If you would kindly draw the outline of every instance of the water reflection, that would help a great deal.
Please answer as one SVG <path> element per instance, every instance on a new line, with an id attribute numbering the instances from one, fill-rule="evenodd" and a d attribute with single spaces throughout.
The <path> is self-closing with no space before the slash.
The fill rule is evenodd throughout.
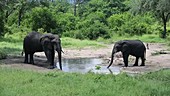
<path id="1" fill-rule="evenodd" d="M 120 73 L 120 68 L 118 67 L 110 67 L 110 70 L 107 69 L 107 66 L 103 66 L 101 65 L 103 62 L 103 60 L 99 58 L 78 58 L 74 59 L 63 59 L 62 61 L 63 71 L 68 72 L 73 72 L 86 73 L 90 71 L 96 73 L 104 73 L 108 74 L 111 73 L 111 70 L 113 74 L 117 74 Z M 98 70 L 97 71 L 96 66 L 100 66 L 100 69 Z M 58 64 L 57 65 L 58 67 Z"/>
<path id="2" fill-rule="evenodd" d="M 77 58 L 79 59 L 75 58 L 77 59 L 63 59 L 63 63 L 62 61 L 63 65 L 63 70 L 66 72 L 79 72 L 84 73 L 88 72 L 91 68 L 95 67 L 95 65 L 103 63 L 102 62 L 102 60 L 101 59 L 93 58 Z"/>

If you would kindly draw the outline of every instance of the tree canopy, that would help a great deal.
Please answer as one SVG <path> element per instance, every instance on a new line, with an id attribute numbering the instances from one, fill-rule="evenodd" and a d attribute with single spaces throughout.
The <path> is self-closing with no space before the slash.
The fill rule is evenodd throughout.
<path id="1" fill-rule="evenodd" d="M 164 31 L 162 33 L 162 37 L 165 38 L 166 38 L 166 34 L 167 30 L 166 29 L 167 23 L 169 19 L 170 12 L 169 8 L 170 10 L 170 0 L 132 0 L 131 12 L 135 13 L 136 15 L 136 13 L 147 12 L 149 11 L 153 13 L 156 18 L 160 21 L 162 21 L 164 27 Z"/>
<path id="2" fill-rule="evenodd" d="M 162 37 L 165 38 L 167 34 L 166 35 L 167 29 L 167 23 L 169 19 L 169 15 L 170 13 L 169 8 L 170 0 L 0 0 L 0 20 L 3 22 L 0 22 L 0 31 L 1 35 L 5 34 L 22 33 L 26 34 L 28 30 L 41 31 L 45 32 L 58 34 L 62 36 L 67 36 L 82 39 L 90 39 L 94 40 L 100 38 L 98 37 L 105 38 L 111 38 L 114 34 L 123 35 L 132 35 L 155 34 L 159 34 L 162 30 L 157 22 L 162 21 L 164 26 L 164 30 L 162 33 Z"/>

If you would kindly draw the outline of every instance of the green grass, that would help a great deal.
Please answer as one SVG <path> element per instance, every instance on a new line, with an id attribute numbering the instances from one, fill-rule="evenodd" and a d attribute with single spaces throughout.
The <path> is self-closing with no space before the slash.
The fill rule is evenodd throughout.
<path id="1" fill-rule="evenodd" d="M 4 38 L 0 38 L 0 49 L 1 51 L 6 53 L 9 54 L 20 55 L 22 51 L 23 47 L 23 44 L 21 40 L 16 40 Z"/>
<path id="2" fill-rule="evenodd" d="M 122 36 L 114 35 L 112 38 L 108 39 L 98 38 L 97 42 L 98 40 L 98 42 L 113 43 L 116 41 L 123 40 L 133 40 L 138 39 L 144 42 L 155 43 L 167 43 L 165 42 L 169 41 L 169 37 L 166 38 L 168 39 L 163 39 L 158 36 L 159 35 L 149 34 L 151 35 L 146 34 L 148 35 L 136 36 L 128 36 L 124 35 L 126 36 Z"/>
<path id="3" fill-rule="evenodd" d="M 169 96 L 170 90 L 170 70 L 164 70 L 140 76 L 134 77 L 129 76 L 123 73 L 123 74 L 118 75 L 114 76 L 112 75 L 96 74 L 90 73 L 84 74 L 72 73 L 62 73 L 64 72 L 55 71 L 47 73 L 40 73 L 18 69 L 5 68 L 0 67 L 0 96 Z"/>
<path id="4" fill-rule="evenodd" d="M 96 41 L 84 40 L 75 39 L 67 37 L 63 37 L 65 38 L 61 38 L 62 44 L 63 47 L 66 48 L 79 48 L 77 49 L 82 48 L 89 47 L 98 48 L 106 46 L 105 45 Z"/>

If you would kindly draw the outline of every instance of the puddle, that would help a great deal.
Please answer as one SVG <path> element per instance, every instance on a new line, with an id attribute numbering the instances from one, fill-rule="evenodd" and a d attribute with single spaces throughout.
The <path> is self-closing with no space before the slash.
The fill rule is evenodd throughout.
<path id="1" fill-rule="evenodd" d="M 108 69 L 107 70 L 107 66 L 102 65 L 103 61 L 104 63 L 103 59 L 97 58 L 78 58 L 74 59 L 63 59 L 62 62 L 63 71 L 66 72 L 75 72 L 84 73 L 91 72 L 98 73 L 111 74 L 109 73 L 115 74 L 119 74 L 120 72 L 120 67 L 116 66 L 115 67 L 111 67 Z M 59 66 L 58 63 L 57 66 Z"/>

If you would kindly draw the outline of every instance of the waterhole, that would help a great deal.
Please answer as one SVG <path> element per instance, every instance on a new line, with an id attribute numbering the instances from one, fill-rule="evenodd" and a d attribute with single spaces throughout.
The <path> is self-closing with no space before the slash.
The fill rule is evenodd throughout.
<path id="1" fill-rule="evenodd" d="M 116 66 L 115 67 L 111 67 L 108 69 L 106 65 L 103 64 L 104 60 L 100 58 L 78 58 L 74 59 L 63 59 L 62 62 L 63 71 L 66 72 L 72 72 L 85 73 L 90 72 L 99 73 L 103 73 L 108 74 L 110 73 L 115 74 L 119 74 L 120 72 L 120 67 Z M 59 66 L 58 64 L 57 62 L 57 66 Z"/>

